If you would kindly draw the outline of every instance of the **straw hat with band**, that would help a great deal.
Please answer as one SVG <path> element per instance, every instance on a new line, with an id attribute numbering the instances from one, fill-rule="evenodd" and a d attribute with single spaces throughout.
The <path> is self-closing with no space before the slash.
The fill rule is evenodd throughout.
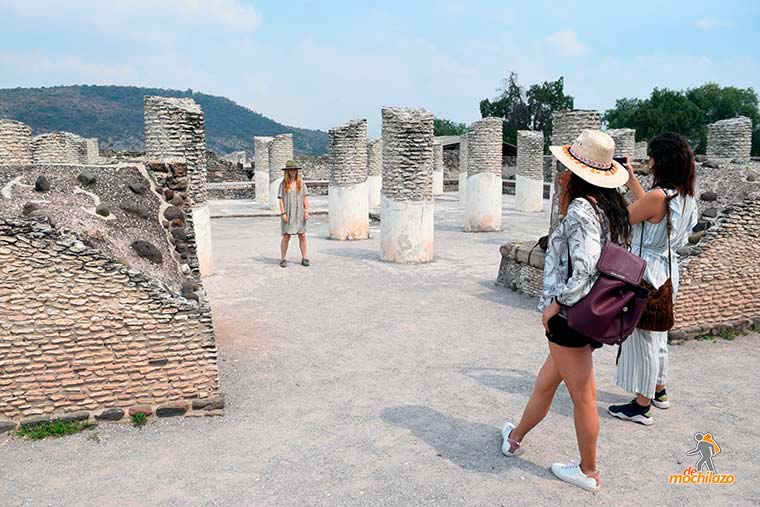
<path id="1" fill-rule="evenodd" d="M 613 156 L 615 148 L 615 142 L 608 134 L 597 130 L 583 130 L 572 145 L 556 146 L 550 146 L 551 153 L 566 167 L 573 173 L 593 185 L 604 188 L 616 188 L 625 184 L 629 178 L 628 170 L 619 163 L 613 160 Z"/>
<path id="2" fill-rule="evenodd" d="M 293 160 L 288 160 L 285 165 L 286 166 L 282 168 L 283 171 L 290 170 L 299 170 L 302 168 Z"/>

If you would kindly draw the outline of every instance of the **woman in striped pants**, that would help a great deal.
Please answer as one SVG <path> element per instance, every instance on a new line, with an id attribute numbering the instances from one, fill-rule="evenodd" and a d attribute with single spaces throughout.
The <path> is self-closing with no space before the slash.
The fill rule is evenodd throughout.
<path id="1" fill-rule="evenodd" d="M 630 221 L 633 226 L 632 241 L 632 251 L 648 261 L 644 278 L 657 290 L 671 277 L 674 299 L 678 288 L 679 273 L 676 250 L 685 244 L 697 220 L 698 212 L 695 197 L 695 166 L 693 154 L 686 140 L 678 134 L 666 133 L 657 136 L 651 140 L 648 151 L 653 179 L 653 189 L 645 193 L 634 173 L 630 163 L 625 164 L 630 174 L 628 186 L 636 200 L 628 207 Z M 637 329 L 621 346 L 614 378 L 614 383 L 629 392 L 635 393 L 636 398 L 627 404 L 609 406 L 608 411 L 612 416 L 650 426 L 654 421 L 651 415 L 650 404 L 663 409 L 669 407 L 666 389 L 668 354 L 667 331 L 660 332 Z M 670 213 L 671 233 L 668 241 L 666 213 Z"/>

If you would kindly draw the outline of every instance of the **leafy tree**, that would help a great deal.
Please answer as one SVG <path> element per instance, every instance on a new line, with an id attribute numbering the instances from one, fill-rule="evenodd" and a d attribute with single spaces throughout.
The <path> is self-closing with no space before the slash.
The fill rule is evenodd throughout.
<path id="1" fill-rule="evenodd" d="M 459 135 L 466 133 L 467 127 L 465 123 L 458 123 L 445 119 L 434 119 L 434 136 Z"/>
<path id="2" fill-rule="evenodd" d="M 707 141 L 707 125 L 719 120 L 739 116 L 749 117 L 753 123 L 753 133 L 752 154 L 760 154 L 760 112 L 758 108 L 758 95 L 752 88 L 742 89 L 734 87 L 723 87 L 714 83 L 709 83 L 699 87 L 682 91 L 655 88 L 649 98 L 643 100 L 627 98 L 619 99 L 614 107 L 605 113 L 604 119 L 608 126 L 614 128 L 636 128 L 636 139 L 647 140 L 662 132 L 669 131 L 678 132 L 686 137 L 698 153 L 705 153 Z"/>
<path id="3" fill-rule="evenodd" d="M 480 110 L 482 117 L 502 117 L 504 127 L 503 138 L 505 142 L 516 144 L 517 131 L 527 129 L 543 131 L 547 147 L 551 135 L 552 123 L 552 112 L 559 110 L 573 108 L 574 98 L 564 94 L 564 78 L 562 77 L 555 81 L 546 81 L 540 84 L 531 85 L 527 92 L 518 84 L 518 75 L 514 72 L 510 72 L 509 76 L 504 80 L 498 96 L 492 100 L 485 99 L 480 102 Z"/>

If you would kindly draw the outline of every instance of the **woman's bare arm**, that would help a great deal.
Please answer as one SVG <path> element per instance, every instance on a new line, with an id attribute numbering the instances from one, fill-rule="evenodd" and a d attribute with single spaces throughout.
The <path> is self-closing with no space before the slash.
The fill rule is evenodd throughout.
<path id="1" fill-rule="evenodd" d="M 641 199 L 646 193 L 635 174 L 631 163 L 629 157 L 626 157 L 626 161 L 624 165 L 627 170 L 629 174 L 629 179 L 627 185 L 629 189 L 633 195 L 634 201 Z"/>
<path id="2" fill-rule="evenodd" d="M 649 192 L 643 194 L 643 196 L 632 203 L 628 206 L 629 220 L 632 226 L 633 225 L 646 221 L 657 223 L 663 219 L 665 215 L 665 203 L 666 199 L 664 193 L 659 189 L 654 189 Z"/>

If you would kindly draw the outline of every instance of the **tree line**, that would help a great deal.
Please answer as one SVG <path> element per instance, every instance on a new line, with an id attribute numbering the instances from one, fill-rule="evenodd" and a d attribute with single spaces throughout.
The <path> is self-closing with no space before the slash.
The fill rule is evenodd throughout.
<path id="1" fill-rule="evenodd" d="M 647 141 L 659 133 L 670 131 L 684 135 L 697 153 L 705 153 L 707 142 L 707 125 L 719 120 L 741 116 L 749 117 L 753 123 L 752 155 L 760 157 L 760 111 L 758 107 L 758 93 L 752 88 L 723 87 L 715 83 L 708 83 L 701 86 L 684 90 L 673 90 L 666 88 L 655 88 L 647 99 L 623 98 L 617 100 L 615 106 L 602 114 L 603 126 L 609 128 L 635 128 L 637 141 Z M 511 72 L 504 80 L 495 98 L 482 100 L 479 105 L 481 117 L 502 117 L 504 142 L 516 144 L 517 130 L 542 131 L 547 149 L 550 141 L 552 130 L 552 112 L 574 108 L 574 97 L 566 94 L 564 88 L 564 78 L 531 85 L 527 89 L 520 85 L 516 72 Z M 435 135 L 459 135 L 467 131 L 466 125 L 442 119 L 435 119 Z"/>

